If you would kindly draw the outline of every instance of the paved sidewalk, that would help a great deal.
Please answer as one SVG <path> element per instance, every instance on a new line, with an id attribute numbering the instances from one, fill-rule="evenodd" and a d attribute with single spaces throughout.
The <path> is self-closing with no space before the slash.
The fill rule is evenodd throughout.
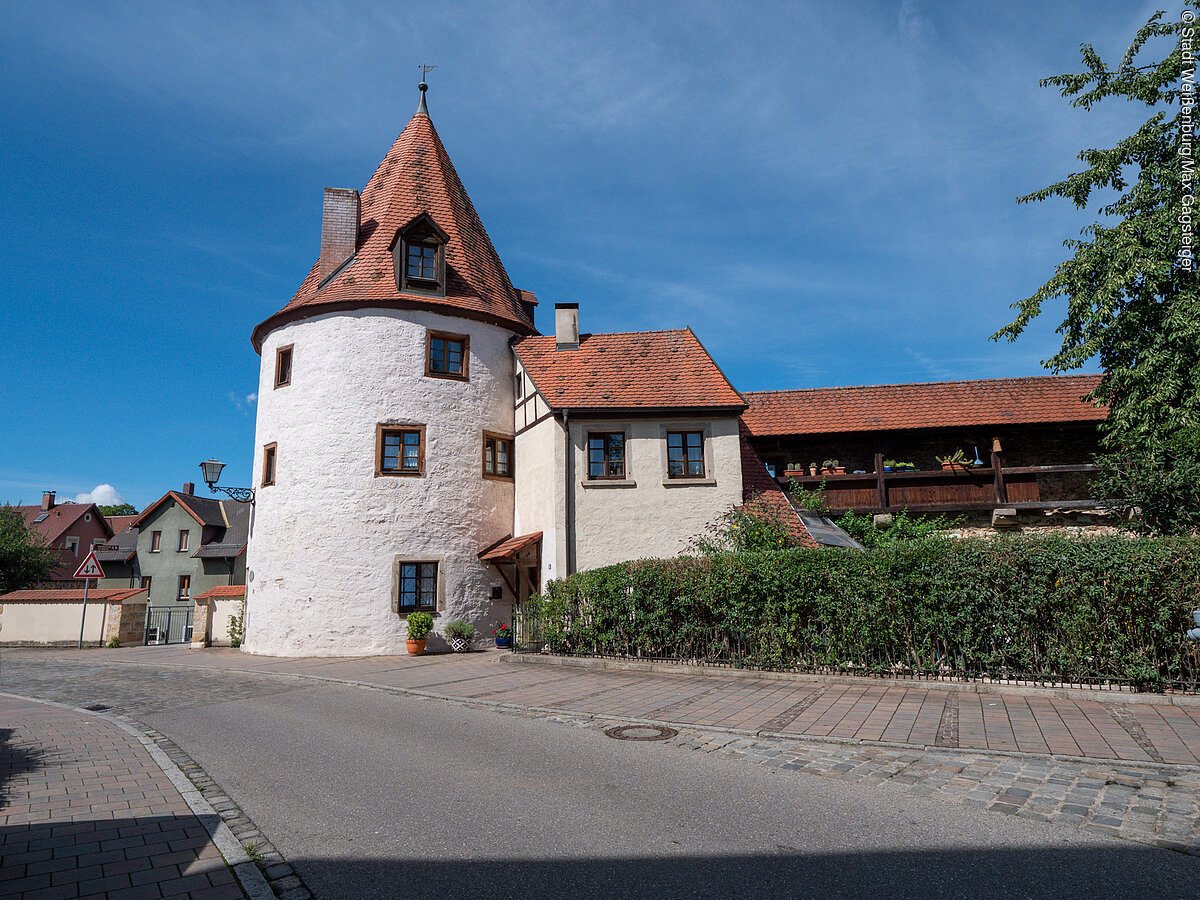
<path id="1" fill-rule="evenodd" d="M 347 659 L 258 657 L 227 649 L 196 651 L 176 646 L 127 648 L 109 651 L 8 651 L 8 659 L 184 666 L 217 673 L 234 671 L 327 678 L 407 690 L 413 693 L 593 715 L 662 721 L 686 726 L 713 727 L 763 734 L 941 748 L 1015 752 L 1129 762 L 1200 766 L 1200 697 L 1181 698 L 1178 704 L 1154 695 L 1135 695 L 1140 702 L 1122 702 L 1118 696 L 1097 690 L 978 693 L 918 683 L 897 685 L 869 680 L 841 683 L 708 675 L 619 671 L 504 660 L 508 654 L 495 651 L 456 655 L 374 657 Z"/>
<path id="2" fill-rule="evenodd" d="M 0 897 L 45 900 L 82 897 L 129 898 L 189 897 L 216 900 L 246 896 L 201 821 L 147 750 L 136 738 L 104 719 L 53 706 L 0 696 Z"/>

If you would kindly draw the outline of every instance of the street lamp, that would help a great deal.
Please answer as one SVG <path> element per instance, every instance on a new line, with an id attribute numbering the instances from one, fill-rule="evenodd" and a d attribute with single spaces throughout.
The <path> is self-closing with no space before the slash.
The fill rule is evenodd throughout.
<path id="1" fill-rule="evenodd" d="M 200 463 L 203 479 L 211 492 L 223 492 L 237 502 L 254 503 L 254 490 L 250 488 L 232 488 L 221 486 L 216 484 L 225 465 L 223 462 L 213 459 L 209 459 Z"/>

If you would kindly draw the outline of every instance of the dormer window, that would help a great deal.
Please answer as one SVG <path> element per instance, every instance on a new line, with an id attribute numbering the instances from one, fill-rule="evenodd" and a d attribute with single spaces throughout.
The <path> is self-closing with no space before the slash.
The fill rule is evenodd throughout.
<path id="1" fill-rule="evenodd" d="M 426 215 L 421 215 L 399 232 L 393 251 L 398 289 L 402 292 L 409 293 L 444 295 L 446 278 L 445 255 L 446 234 Z"/>

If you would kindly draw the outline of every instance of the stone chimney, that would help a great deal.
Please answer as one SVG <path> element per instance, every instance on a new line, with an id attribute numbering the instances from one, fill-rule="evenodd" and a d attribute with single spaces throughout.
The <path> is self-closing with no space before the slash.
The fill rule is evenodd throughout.
<path id="1" fill-rule="evenodd" d="M 354 255 L 360 222 L 360 199 L 358 190 L 330 188 L 326 187 L 324 193 L 321 245 L 319 268 L 319 278 L 322 283 L 331 276 Z"/>
<path id="2" fill-rule="evenodd" d="M 195 489 L 194 483 L 189 481 L 190 482 L 184 482 L 182 486 L 182 492 L 186 495 L 194 495 Z"/>
<path id="3" fill-rule="evenodd" d="M 55 502 L 56 492 L 52 491 L 44 491 L 42 495 L 41 506 L 42 511 L 50 511 L 56 506 Z"/>
<path id="4" fill-rule="evenodd" d="M 556 303 L 555 308 L 555 326 L 556 350 L 575 350 L 579 348 L 578 303 Z"/>

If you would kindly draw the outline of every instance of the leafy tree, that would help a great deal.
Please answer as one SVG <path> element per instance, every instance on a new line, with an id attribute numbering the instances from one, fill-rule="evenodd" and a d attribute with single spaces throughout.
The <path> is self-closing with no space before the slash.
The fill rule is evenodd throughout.
<path id="1" fill-rule="evenodd" d="M 19 512 L 8 504 L 0 507 L 0 593 L 23 589 L 49 577 L 58 566 L 60 561 L 58 553 L 46 543 L 41 534 L 27 526 Z"/>
<path id="2" fill-rule="evenodd" d="M 1105 375 L 1090 397 L 1112 408 L 1103 434 L 1106 446 L 1122 449 L 1165 447 L 1179 429 L 1200 426 L 1200 303 L 1195 265 L 1183 266 L 1181 217 L 1184 195 L 1187 156 L 1181 154 L 1181 78 L 1184 62 L 1180 40 L 1183 22 L 1167 21 L 1161 11 L 1148 19 L 1114 69 L 1088 44 L 1081 46 L 1083 72 L 1045 78 L 1040 84 L 1058 88 L 1074 107 L 1087 110 L 1108 97 L 1140 104 L 1152 111 L 1140 128 L 1108 149 L 1086 149 L 1077 156 L 1087 167 L 1054 184 L 1017 199 L 1021 204 L 1062 196 L 1086 211 L 1095 194 L 1103 192 L 1098 219 L 1082 231 L 1082 238 L 1064 242 L 1072 254 L 1033 295 L 1014 304 L 1018 315 L 992 338 L 1016 340 L 1050 301 L 1066 298 L 1066 314 L 1058 330 L 1063 340 L 1061 349 L 1042 364 L 1056 372 L 1074 370 L 1097 358 Z M 1153 46 L 1167 53 L 1158 61 L 1139 64 L 1143 52 Z M 1186 7 L 1200 7 L 1200 0 L 1187 0 Z"/>
<path id="3" fill-rule="evenodd" d="M 110 505 L 100 505 L 97 507 L 101 514 L 105 516 L 132 515 L 137 514 L 138 510 L 134 505 L 127 503 Z"/>
<path id="4" fill-rule="evenodd" d="M 1140 514 L 1128 522 L 1133 529 L 1156 534 L 1183 534 L 1200 532 L 1200 428 L 1186 428 L 1147 447 L 1125 448 L 1102 455 L 1099 459 L 1100 472 L 1094 483 L 1099 497 L 1122 498 L 1111 504 L 1120 509 L 1136 509 Z"/>

